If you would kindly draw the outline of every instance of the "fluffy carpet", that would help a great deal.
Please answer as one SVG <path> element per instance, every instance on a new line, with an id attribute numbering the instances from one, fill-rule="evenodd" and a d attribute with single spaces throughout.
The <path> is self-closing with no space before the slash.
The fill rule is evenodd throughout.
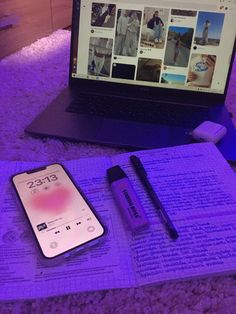
<path id="1" fill-rule="evenodd" d="M 115 149 L 82 143 L 72 143 L 51 139 L 40 140 L 32 138 L 25 134 L 23 130 L 39 112 L 43 110 L 48 104 L 67 85 L 70 38 L 70 32 L 60 30 L 48 37 L 44 38 L 14 54 L 0 61 L 0 160 L 56 161 L 91 156 L 102 156 L 120 153 L 122 150 Z M 223 276 L 221 277 L 171 283 L 160 285 L 130 289 L 113 290 L 88 293 L 79 293 L 74 295 L 44 299 L 5 303 L 0 303 L 0 313 L 129 313 L 178 313 L 182 314 L 189 313 L 236 313 L 236 276 Z M 236 92 L 236 72 L 235 67 L 231 78 L 229 91 L 227 99 L 227 107 L 232 112 L 236 112 L 235 106 Z"/>

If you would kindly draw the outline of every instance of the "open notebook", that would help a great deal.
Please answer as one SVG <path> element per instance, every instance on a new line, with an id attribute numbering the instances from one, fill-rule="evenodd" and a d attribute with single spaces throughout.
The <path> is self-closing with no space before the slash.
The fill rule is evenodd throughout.
<path id="1" fill-rule="evenodd" d="M 100 215 L 109 232 L 103 243 L 67 260 L 57 263 L 50 261 L 45 262 L 40 254 L 22 210 L 16 205 L 9 179 L 12 174 L 39 166 L 41 163 L 17 162 L 0 162 L 1 214 L 0 245 L 0 279 L 1 289 L 0 298 L 4 300 L 43 297 L 86 291 L 137 286 L 173 280 L 181 280 L 194 277 L 236 272 L 236 175 L 213 144 L 193 144 L 178 147 L 137 152 L 150 176 L 149 176 L 179 233 L 179 238 L 176 242 L 170 239 L 161 223 L 155 210 L 133 170 L 129 161 L 130 153 L 104 158 L 91 158 L 65 162 L 64 164 Z M 133 235 L 126 227 L 113 201 L 106 178 L 106 169 L 117 164 L 123 167 L 130 178 L 141 199 L 151 224 L 149 228 Z"/>

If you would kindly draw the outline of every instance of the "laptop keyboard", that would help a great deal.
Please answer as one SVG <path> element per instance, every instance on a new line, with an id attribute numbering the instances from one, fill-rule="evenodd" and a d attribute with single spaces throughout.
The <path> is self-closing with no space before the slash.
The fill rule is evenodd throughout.
<path id="1" fill-rule="evenodd" d="M 201 107 L 177 105 L 178 104 L 158 103 L 150 101 L 122 98 L 122 97 L 105 96 L 97 95 L 79 94 L 78 99 L 72 102 L 67 109 L 68 112 L 93 115 L 106 118 L 152 123 L 156 123 L 164 125 L 169 125 L 180 126 L 188 128 L 194 127 L 207 119 L 207 108 Z"/>

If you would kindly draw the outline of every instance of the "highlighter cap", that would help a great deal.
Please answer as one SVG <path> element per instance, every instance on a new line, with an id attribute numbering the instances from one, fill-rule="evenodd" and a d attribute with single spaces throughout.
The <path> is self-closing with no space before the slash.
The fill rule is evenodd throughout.
<path id="1" fill-rule="evenodd" d="M 123 170 L 122 170 L 120 166 L 115 166 L 107 170 L 107 174 L 109 183 L 111 185 L 113 182 L 121 180 L 125 178 L 127 178 L 127 176 Z"/>

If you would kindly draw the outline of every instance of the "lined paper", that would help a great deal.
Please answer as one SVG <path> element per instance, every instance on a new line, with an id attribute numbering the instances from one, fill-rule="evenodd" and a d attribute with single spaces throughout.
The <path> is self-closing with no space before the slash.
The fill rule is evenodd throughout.
<path id="1" fill-rule="evenodd" d="M 100 216 L 108 231 L 107 235 L 100 244 L 68 259 L 62 258 L 47 261 L 40 254 L 22 209 L 18 206 L 8 177 L 19 172 L 41 166 L 41 163 L 15 162 L 0 162 L 1 216 L 0 243 L 0 268 L 1 300 L 45 297 L 83 291 L 128 287 L 132 287 L 171 280 L 180 280 L 203 276 L 232 273 L 236 271 L 236 175 L 213 144 L 193 144 L 177 147 L 137 152 L 147 171 L 150 180 L 179 233 L 177 241 L 171 240 L 160 220 L 157 211 L 150 200 L 134 171 L 129 160 L 131 153 L 119 155 L 109 158 L 91 158 L 65 162 L 64 164 L 90 201 Z M 130 232 L 121 217 L 112 197 L 106 176 L 106 169 L 117 164 L 121 166 L 128 175 L 144 207 L 150 222 L 149 227 L 137 233 Z"/>

